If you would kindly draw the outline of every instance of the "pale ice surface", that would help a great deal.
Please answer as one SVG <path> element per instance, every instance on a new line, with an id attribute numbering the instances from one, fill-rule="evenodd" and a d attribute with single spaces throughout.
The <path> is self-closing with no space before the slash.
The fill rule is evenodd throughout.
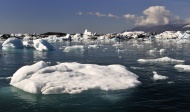
<path id="1" fill-rule="evenodd" d="M 23 43 L 24 47 L 28 48 L 32 48 L 33 46 L 33 41 L 31 40 L 27 40 L 23 41 Z"/>
<path id="2" fill-rule="evenodd" d="M 157 74 L 157 72 L 155 71 L 153 71 L 153 75 L 154 73 L 153 78 L 155 80 L 164 80 L 168 78 L 169 77 Z"/>
<path id="3" fill-rule="evenodd" d="M 127 70 L 124 66 L 120 65 L 114 65 L 102 66 L 94 64 L 82 64 L 74 62 L 70 63 L 61 63 L 57 65 L 53 66 L 47 66 L 46 62 L 41 61 L 29 66 L 24 66 L 22 67 L 14 73 L 10 83 L 11 85 L 30 93 L 41 94 L 60 94 L 65 93 L 74 94 L 79 93 L 85 90 L 92 89 L 99 89 L 107 91 L 110 90 L 115 90 L 126 89 L 134 87 L 141 83 L 142 82 L 138 81 L 138 76 L 131 72 Z"/>
<path id="4" fill-rule="evenodd" d="M 33 40 L 34 46 L 35 49 L 39 51 L 44 51 L 53 50 L 54 49 L 52 45 L 48 42 L 46 40 L 40 39 L 35 39 L 37 40 Z"/>
<path id="5" fill-rule="evenodd" d="M 184 63 L 185 61 L 184 60 L 180 60 L 174 59 L 167 57 L 162 57 L 164 58 L 150 59 L 138 59 L 137 61 L 141 63 L 156 63 L 161 62 L 174 63 Z"/>
<path id="6" fill-rule="evenodd" d="M 23 48 L 23 44 L 21 40 L 14 37 L 10 37 L 12 38 L 9 38 L 5 41 L 4 42 L 2 45 L 3 47 L 3 49 L 12 48 L 19 48 L 17 49 Z"/>

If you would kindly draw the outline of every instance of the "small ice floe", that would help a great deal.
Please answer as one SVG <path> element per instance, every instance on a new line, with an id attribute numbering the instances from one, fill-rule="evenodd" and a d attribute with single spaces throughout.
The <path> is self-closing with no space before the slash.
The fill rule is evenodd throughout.
<path id="1" fill-rule="evenodd" d="M 170 84 L 173 84 L 175 82 L 172 81 L 170 81 L 166 83 Z"/>
<path id="2" fill-rule="evenodd" d="M 150 50 L 149 51 L 150 54 L 157 53 L 157 52 L 161 54 L 164 54 L 166 51 L 166 49 L 162 49 L 158 50 L 159 49 L 155 48 Z"/>
<path id="3" fill-rule="evenodd" d="M 149 53 L 153 53 L 157 52 L 157 48 L 156 48 L 149 50 Z"/>
<path id="4" fill-rule="evenodd" d="M 153 74 L 153 80 L 164 80 L 168 78 L 169 77 L 157 74 L 157 72 L 155 71 L 153 71 L 154 76 Z"/>
<path id="5" fill-rule="evenodd" d="M 117 49 L 117 52 L 120 53 L 124 53 L 125 51 L 126 50 Z"/>
<path id="6" fill-rule="evenodd" d="M 132 69 L 143 70 L 145 68 L 141 67 L 129 67 Z"/>
<path id="7" fill-rule="evenodd" d="M 70 63 L 61 63 L 57 65 L 52 66 L 48 66 L 48 64 L 43 61 L 41 61 L 31 65 L 23 66 L 14 73 L 12 78 L 10 82 L 10 86 L 11 85 L 27 92 L 37 94 L 61 94 L 66 93 L 73 94 L 80 93 L 86 90 L 93 89 L 99 89 L 107 91 L 110 90 L 118 90 L 132 88 L 142 83 L 139 80 L 137 75 L 127 70 L 124 66 L 120 65 L 109 65 L 105 66 L 93 64 L 82 64 L 74 62 Z"/>
<path id="8" fill-rule="evenodd" d="M 167 57 L 162 57 L 164 58 L 150 59 L 138 59 L 137 61 L 140 63 L 184 63 L 185 61 L 184 60 L 180 60 L 174 59 Z"/>
<path id="9" fill-rule="evenodd" d="M 79 53 L 83 53 L 85 50 L 83 45 L 75 45 L 73 46 L 69 46 L 65 47 L 64 52 L 72 52 Z"/>
<path id="10" fill-rule="evenodd" d="M 88 45 L 88 48 L 98 48 L 98 45 Z"/>
<path id="11" fill-rule="evenodd" d="M 2 45 L 3 49 L 7 49 L 12 48 L 20 49 L 24 47 L 22 41 L 21 40 L 14 37 L 10 37 L 12 38 L 9 38 L 5 41 L 4 42 Z"/>
<path id="12" fill-rule="evenodd" d="M 39 51 L 44 51 L 53 50 L 54 48 L 50 43 L 45 40 L 41 39 L 35 39 L 37 40 L 33 40 L 34 46 L 35 49 Z"/>
<path id="13" fill-rule="evenodd" d="M 179 70 L 182 71 L 190 72 L 190 65 L 176 65 L 173 67 Z"/>
<path id="14" fill-rule="evenodd" d="M 160 54 L 162 54 L 166 52 L 166 49 L 161 49 L 159 50 Z"/>

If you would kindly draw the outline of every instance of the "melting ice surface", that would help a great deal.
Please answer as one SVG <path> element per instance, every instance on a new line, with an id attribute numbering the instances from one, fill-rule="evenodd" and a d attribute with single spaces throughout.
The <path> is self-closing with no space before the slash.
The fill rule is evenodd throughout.
<path id="1" fill-rule="evenodd" d="M 85 90 L 96 88 L 100 88 L 102 90 L 117 90 L 131 88 L 137 86 L 141 82 L 137 80 L 138 76 L 131 72 L 127 70 L 124 66 L 120 65 L 115 65 L 101 66 L 94 64 L 82 64 L 74 62 L 72 63 L 61 63 L 57 65 L 53 66 L 47 66 L 46 62 L 41 61 L 29 66 L 24 66 L 22 67 L 14 73 L 11 81 L 10 84 L 27 92 L 31 93 L 52 94 L 70 93 L 71 94 L 79 93 Z"/>

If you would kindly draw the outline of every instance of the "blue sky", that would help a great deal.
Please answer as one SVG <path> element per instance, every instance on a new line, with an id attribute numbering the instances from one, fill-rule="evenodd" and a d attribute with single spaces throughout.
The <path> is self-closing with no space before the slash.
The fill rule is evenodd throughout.
<path id="1" fill-rule="evenodd" d="M 135 23 L 138 24 L 136 20 L 134 21 L 129 21 L 124 18 L 125 14 L 135 15 L 136 19 L 143 15 L 145 20 L 146 16 L 142 12 L 152 6 L 161 6 L 165 7 L 165 10 L 169 10 L 173 15 L 178 16 L 183 20 L 190 17 L 190 12 L 189 14 L 190 9 L 189 4 L 190 6 L 190 0 L 1 0 L 0 3 L 1 4 L 0 11 L 0 32 L 3 33 L 42 33 L 50 31 L 72 33 L 79 33 L 84 32 L 85 29 L 89 29 L 90 31 L 100 33 L 121 32 L 128 29 L 134 27 Z M 108 16 L 109 13 L 113 16 Z"/>

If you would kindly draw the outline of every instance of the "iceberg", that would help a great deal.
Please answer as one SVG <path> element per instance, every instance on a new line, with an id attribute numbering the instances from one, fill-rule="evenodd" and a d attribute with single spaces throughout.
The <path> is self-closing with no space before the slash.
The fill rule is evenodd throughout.
<path id="1" fill-rule="evenodd" d="M 153 75 L 154 73 L 153 78 L 155 80 L 164 80 L 168 78 L 169 77 L 157 74 L 157 72 L 153 71 Z"/>
<path id="2" fill-rule="evenodd" d="M 54 49 L 52 45 L 45 40 L 41 39 L 35 39 L 37 40 L 33 40 L 34 46 L 35 49 L 39 51 L 43 51 L 52 50 Z"/>
<path id="3" fill-rule="evenodd" d="M 159 34 L 155 36 L 155 38 L 160 39 L 174 39 L 178 38 L 179 33 L 174 31 L 166 31 L 164 32 Z"/>
<path id="4" fill-rule="evenodd" d="M 12 38 L 9 38 L 5 41 L 4 42 L 2 45 L 3 47 L 3 49 L 10 48 L 14 48 L 18 49 L 23 48 L 23 44 L 21 40 L 14 37 L 10 37 Z"/>
<path id="5" fill-rule="evenodd" d="M 91 36 L 95 35 L 94 34 L 86 29 L 83 34 L 86 35 Z"/>
<path id="6" fill-rule="evenodd" d="M 136 86 L 141 83 L 138 79 L 137 75 L 127 70 L 124 66 L 120 65 L 114 65 L 102 66 L 94 64 L 82 64 L 74 62 L 68 63 L 62 63 L 52 66 L 48 66 L 45 62 L 41 61 L 32 65 L 24 66 L 19 69 L 14 73 L 12 78 L 11 79 L 10 85 L 11 85 L 20 89 L 27 92 L 37 94 L 61 94 L 66 93 L 73 94 L 80 93 L 86 90 L 91 89 L 99 89 L 107 91 L 110 90 L 118 90 L 131 88 Z"/>
<path id="7" fill-rule="evenodd" d="M 157 63 L 161 62 L 172 63 L 184 63 L 185 61 L 184 60 L 180 60 L 174 59 L 167 57 L 162 57 L 164 58 L 150 59 L 138 59 L 137 61 L 141 63 Z"/>

